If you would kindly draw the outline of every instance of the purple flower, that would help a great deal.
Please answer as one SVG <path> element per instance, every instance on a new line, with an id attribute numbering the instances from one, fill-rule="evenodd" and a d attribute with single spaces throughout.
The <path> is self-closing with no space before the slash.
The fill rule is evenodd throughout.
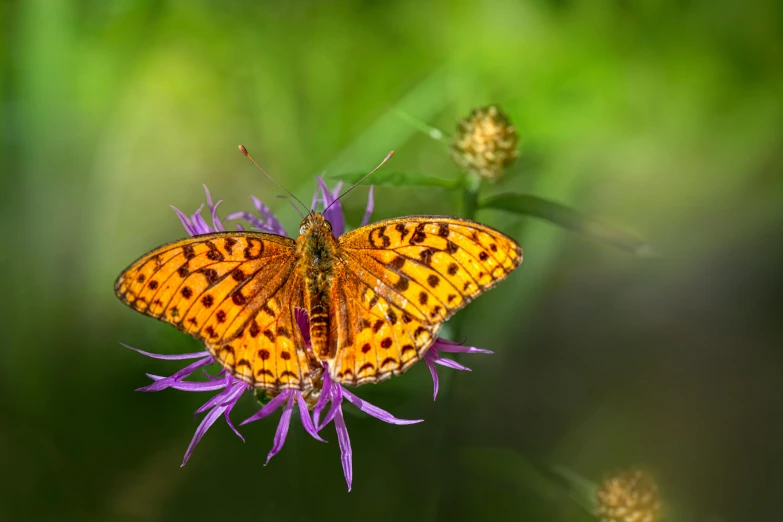
<path id="1" fill-rule="evenodd" d="M 452 369 L 466 371 L 471 371 L 469 368 L 451 359 L 442 357 L 439 352 L 454 353 L 474 353 L 493 354 L 493 352 L 485 349 L 467 346 L 448 340 L 442 338 L 438 338 L 425 354 L 424 359 L 430 370 L 434 385 L 433 400 L 436 400 L 439 387 L 439 378 L 434 364 L 438 364 Z"/>
<path id="2" fill-rule="evenodd" d="M 362 411 L 387 423 L 400 425 L 417 423 L 423 421 L 398 419 L 384 410 L 366 402 L 330 378 L 328 368 L 324 367 L 320 381 L 316 379 L 315 388 L 306 396 L 295 390 L 283 390 L 255 414 L 244 421 L 241 425 L 267 417 L 279 408 L 283 410 L 266 463 L 281 450 L 285 442 L 295 405 L 304 428 L 315 439 L 325 442 L 318 433 L 332 421 L 335 425 L 345 478 L 350 492 L 352 481 L 352 454 L 350 440 L 342 410 L 343 400 L 347 401 Z M 189 392 L 219 392 L 197 409 L 195 415 L 205 413 L 185 454 L 182 465 L 187 462 L 196 446 L 207 431 L 221 415 L 240 440 L 245 440 L 230 420 L 230 413 L 241 396 L 253 388 L 222 369 L 217 375 L 210 375 L 203 369 L 216 361 L 208 351 L 177 355 L 163 355 L 150 353 L 129 346 L 122 345 L 146 356 L 167 360 L 196 360 L 168 377 L 146 374 L 153 382 L 137 391 L 155 392 L 169 388 Z M 211 225 L 202 216 L 203 204 L 190 216 L 173 207 L 187 233 L 192 236 L 224 231 L 224 226 L 216 212 L 222 201 L 214 203 L 208 188 L 204 186 Z M 323 213 L 332 225 L 333 234 L 337 237 L 345 232 L 345 219 L 338 199 L 342 183 L 330 191 L 323 180 L 318 178 L 319 188 L 313 198 L 312 208 L 329 208 Z M 493 353 L 486 350 L 465 346 L 442 339 L 438 339 L 423 357 L 431 371 L 434 383 L 434 398 L 438 390 L 438 377 L 434 367 L 435 363 L 459 370 L 470 370 L 453 360 L 441 357 L 440 352 Z M 228 215 L 229 220 L 244 219 L 253 229 L 286 236 L 284 228 L 268 207 L 255 197 L 250 196 L 257 213 L 238 212 Z M 310 343 L 308 315 L 304 310 L 296 309 L 297 322 L 308 347 Z M 368 202 L 361 226 L 369 223 L 374 205 L 373 188 L 370 187 Z M 205 381 L 185 380 L 200 369 L 206 377 Z M 243 230 L 238 224 L 236 229 Z"/>

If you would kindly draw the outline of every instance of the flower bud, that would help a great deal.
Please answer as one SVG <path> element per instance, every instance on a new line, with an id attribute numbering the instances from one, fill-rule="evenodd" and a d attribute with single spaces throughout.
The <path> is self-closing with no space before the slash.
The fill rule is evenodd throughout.
<path id="1" fill-rule="evenodd" d="M 505 168 L 509 166 L 518 155 L 517 147 L 518 137 L 516 130 L 507 117 L 497 106 L 493 105 L 474 109 L 469 116 L 459 121 L 457 125 L 457 130 L 451 141 L 450 148 L 454 159 L 459 165 L 468 170 L 476 173 L 483 178 L 494 182 L 501 177 Z"/>
<path id="2" fill-rule="evenodd" d="M 657 518 L 660 508 L 657 483 L 647 474 L 639 470 L 630 470 L 615 473 L 604 481 L 597 490 L 597 514 L 602 522 L 654 522 Z"/>

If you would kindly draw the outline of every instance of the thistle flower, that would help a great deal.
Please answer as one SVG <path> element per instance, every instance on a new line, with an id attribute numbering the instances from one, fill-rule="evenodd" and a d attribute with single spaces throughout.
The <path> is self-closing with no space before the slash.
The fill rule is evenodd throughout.
<path id="1" fill-rule="evenodd" d="M 517 147 L 518 137 L 515 127 L 511 123 L 507 115 L 495 105 L 474 109 L 469 116 L 459 121 L 456 132 L 452 139 L 450 147 L 454 160 L 462 167 L 490 181 L 495 181 L 501 177 L 504 169 L 512 163 L 518 155 Z"/>
<path id="2" fill-rule="evenodd" d="M 648 474 L 639 470 L 631 470 L 616 473 L 605 480 L 599 487 L 597 491 L 598 515 L 602 522 L 654 522 L 659 514 L 660 506 L 657 484 Z"/>
<path id="3" fill-rule="evenodd" d="M 431 373 L 434 387 L 433 400 L 436 400 L 439 387 L 439 380 L 435 365 L 438 364 L 452 369 L 464 371 L 471 371 L 471 369 L 451 359 L 445 358 L 441 356 L 440 352 L 453 353 L 476 353 L 491 354 L 494 352 L 487 350 L 474 347 L 465 346 L 455 342 L 441 338 L 437 338 L 435 342 L 424 355 L 424 359 Z"/>
<path id="4" fill-rule="evenodd" d="M 391 424 L 404 425 L 423 421 L 399 419 L 384 410 L 366 402 L 329 377 L 329 369 L 325 367 L 321 378 L 315 380 L 313 389 L 303 393 L 295 390 L 285 390 L 274 396 L 255 414 L 243 421 L 241 425 L 267 417 L 282 406 L 283 410 L 266 463 L 282 449 L 286 439 L 294 409 L 296 404 L 304 430 L 317 440 L 325 442 L 318 433 L 330 423 L 334 423 L 340 448 L 342 465 L 349 492 L 352 485 L 352 454 L 350 440 L 342 410 L 344 400 L 369 415 Z M 164 355 L 151 353 L 126 345 L 122 345 L 149 357 L 166 360 L 196 360 L 168 377 L 146 374 L 153 382 L 137 391 L 154 392 L 169 388 L 189 392 L 219 392 L 197 409 L 195 415 L 207 412 L 199 425 L 186 451 L 182 464 L 186 464 L 196 446 L 211 426 L 222 416 L 235 434 L 244 441 L 242 436 L 230 419 L 230 413 L 244 392 L 252 391 L 252 387 L 223 370 L 216 375 L 209 375 L 204 369 L 216 362 L 208 351 L 177 355 Z M 211 225 L 202 216 L 203 204 L 190 216 L 173 207 L 187 233 L 192 236 L 226 230 L 216 211 L 222 200 L 214 202 L 208 188 L 204 186 Z M 424 357 L 433 375 L 435 398 L 438 390 L 438 377 L 433 364 L 438 364 L 458 370 L 470 369 L 452 360 L 442 357 L 440 353 L 493 353 L 486 350 L 464 346 L 439 338 Z M 345 232 L 345 219 L 338 199 L 340 192 L 341 184 L 331 191 L 320 177 L 319 188 L 313 198 L 313 209 L 320 205 L 328 209 L 324 215 L 332 224 L 333 233 L 338 236 Z M 243 219 L 254 229 L 285 236 L 285 230 L 269 208 L 256 197 L 250 196 L 257 213 L 239 212 L 228 215 L 229 220 Z M 308 347 L 310 342 L 309 318 L 304 310 L 296 309 L 296 320 Z M 373 188 L 371 186 L 362 225 L 369 223 L 374 205 Z M 206 377 L 205 381 L 186 380 L 200 369 Z"/>

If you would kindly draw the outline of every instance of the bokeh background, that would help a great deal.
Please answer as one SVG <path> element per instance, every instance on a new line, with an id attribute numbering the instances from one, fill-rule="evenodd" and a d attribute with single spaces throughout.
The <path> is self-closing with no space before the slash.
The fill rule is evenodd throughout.
<path id="1" fill-rule="evenodd" d="M 783 465 L 781 325 L 783 190 L 783 12 L 781 2 L 584 0 L 330 2 L 7 0 L 0 2 L 1 39 L 0 258 L 3 346 L 0 372 L 0 520 L 548 520 L 593 520 L 549 472 L 558 468 L 596 482 L 616 468 L 642 466 L 656 473 L 671 520 L 711 522 L 778 519 Z M 645 238 L 661 256 L 646 260 L 535 219 L 482 210 L 477 219 L 513 235 L 524 247 L 526 260 L 510 279 L 457 315 L 465 341 L 497 353 L 463 359 L 473 373 L 440 372 L 449 390 L 433 403 L 429 373 L 423 364 L 384 384 L 360 388 L 361 396 L 401 417 L 427 419 L 420 425 L 395 427 L 360 414 L 347 416 L 354 452 L 354 490 L 347 494 L 333 428 L 322 446 L 293 424 L 285 449 L 264 468 L 277 420 L 248 425 L 243 445 L 221 421 L 210 430 L 185 468 L 178 467 L 197 423 L 191 414 L 208 397 L 169 390 L 151 395 L 132 391 L 147 383 L 144 373 L 171 374 L 180 364 L 148 359 L 119 346 L 120 341 L 154 352 L 179 353 L 198 350 L 195 340 L 126 308 L 113 296 L 112 281 L 129 262 L 154 246 L 185 235 L 169 204 L 191 211 L 204 201 L 202 184 L 207 184 L 226 211 L 250 210 L 250 193 L 263 198 L 293 231 L 300 219 L 273 184 L 235 150 L 241 142 L 272 175 L 303 200 L 311 198 L 316 176 L 369 171 L 391 148 L 398 152 L 385 170 L 453 179 L 459 172 L 444 147 L 399 115 L 401 111 L 447 132 L 475 106 L 499 102 L 520 130 L 522 156 L 499 183 L 482 188 L 483 195 L 514 190 L 559 201 Z M 423 213 L 459 213 L 458 195 L 435 188 L 376 187 L 376 219 Z M 359 223 L 368 189 L 361 186 L 343 201 L 351 224 Z M 237 421 L 258 409 L 249 395 L 234 410 Z"/>

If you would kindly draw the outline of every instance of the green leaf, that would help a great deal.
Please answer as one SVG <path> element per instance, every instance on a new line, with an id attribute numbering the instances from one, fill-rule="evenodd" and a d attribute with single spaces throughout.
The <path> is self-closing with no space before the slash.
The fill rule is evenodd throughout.
<path id="1" fill-rule="evenodd" d="M 367 180 L 366 185 L 400 187 L 419 187 L 424 186 L 437 187 L 451 189 L 460 188 L 460 180 L 447 180 L 419 174 L 387 172 L 380 171 L 373 174 L 371 178 Z M 364 173 L 341 174 L 328 176 L 329 179 L 344 181 L 348 185 L 358 182 L 368 173 Z"/>
<path id="2" fill-rule="evenodd" d="M 571 498 L 588 512 L 594 514 L 597 512 L 596 493 L 598 486 L 593 482 L 585 478 L 572 470 L 562 466 L 554 466 L 551 472 L 559 478 L 564 484 L 564 486 L 568 491 Z"/>
<path id="3" fill-rule="evenodd" d="M 632 234 L 620 230 L 595 219 L 584 215 L 564 205 L 531 195 L 507 193 L 490 197 L 480 202 L 479 207 L 485 209 L 499 209 L 520 215 L 538 217 L 591 238 L 611 245 L 641 257 L 655 257 L 655 252 L 648 244 Z"/>

